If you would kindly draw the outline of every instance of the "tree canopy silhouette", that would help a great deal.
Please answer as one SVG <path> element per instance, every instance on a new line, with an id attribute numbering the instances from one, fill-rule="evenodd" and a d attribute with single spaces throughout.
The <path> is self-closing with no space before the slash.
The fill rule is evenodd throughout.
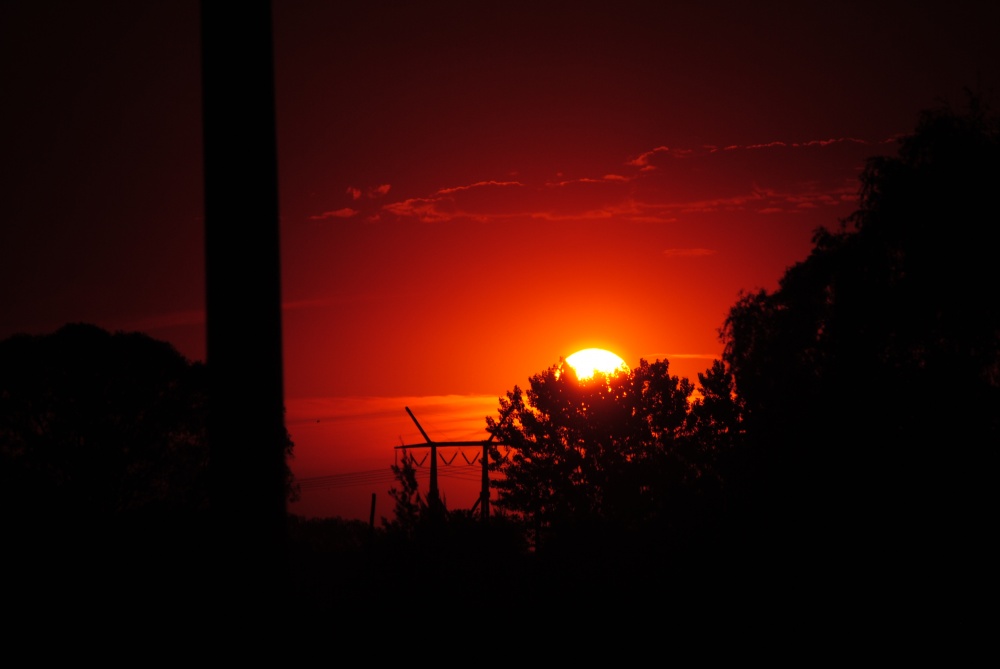
<path id="1" fill-rule="evenodd" d="M 191 513 L 206 510 L 209 504 L 206 373 L 204 364 L 186 361 L 171 345 L 139 333 L 110 333 L 90 324 L 70 324 L 47 336 L 16 335 L 0 343 L 0 486 L 5 513 L 60 519 L 84 517 L 92 519 L 141 514 Z M 291 495 L 294 491 L 290 468 L 286 474 Z M 288 438 L 285 452 L 290 456 L 294 445 Z"/>
<path id="2" fill-rule="evenodd" d="M 836 230 L 818 230 L 810 257 L 786 270 L 777 290 L 744 294 L 730 312 L 723 328 L 724 356 L 736 379 L 736 388 L 747 407 L 747 426 L 756 455 L 760 509 L 780 535 L 810 538 L 809 545 L 844 554 L 859 548 L 898 556 L 900 551 L 919 551 L 943 539 L 963 543 L 980 532 L 989 484 L 982 477 L 990 450 L 1000 441 L 1000 276 L 996 272 L 991 228 L 1000 220 L 1000 123 L 979 98 L 973 97 L 965 113 L 942 107 L 922 113 L 914 133 L 901 140 L 897 156 L 870 158 L 861 176 L 859 209 Z"/>
<path id="3" fill-rule="evenodd" d="M 641 362 L 636 368 L 609 375 L 598 373 L 591 379 L 578 379 L 572 367 L 563 361 L 530 378 L 527 392 L 516 386 L 500 400 L 499 418 L 487 417 L 487 430 L 510 449 L 505 459 L 501 448 L 493 448 L 493 470 L 501 474 L 493 483 L 498 492 L 498 505 L 527 519 L 539 535 L 565 536 L 574 528 L 590 533 L 598 526 L 623 531 L 649 529 L 653 524 L 675 535 L 682 527 L 707 521 L 706 515 L 718 502 L 721 483 L 720 446 L 736 444 L 740 418 L 737 401 L 728 390 L 732 382 L 721 362 L 700 377 L 704 395 L 692 401 L 695 386 L 685 378 L 669 375 L 669 361 Z"/>

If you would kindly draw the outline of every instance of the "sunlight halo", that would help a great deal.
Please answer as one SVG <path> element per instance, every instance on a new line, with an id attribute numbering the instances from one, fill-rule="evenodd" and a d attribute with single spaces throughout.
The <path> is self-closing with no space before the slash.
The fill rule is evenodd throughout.
<path id="1" fill-rule="evenodd" d="M 582 380 L 592 378 L 597 371 L 609 375 L 622 371 L 627 372 L 629 368 L 621 357 L 609 351 L 598 348 L 588 348 L 576 352 L 564 359 L 576 372 L 578 379 Z"/>

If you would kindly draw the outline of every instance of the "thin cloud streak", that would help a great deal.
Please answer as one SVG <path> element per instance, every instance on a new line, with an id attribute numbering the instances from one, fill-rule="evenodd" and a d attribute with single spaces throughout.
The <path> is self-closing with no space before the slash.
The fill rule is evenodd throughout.
<path id="1" fill-rule="evenodd" d="M 318 215 L 310 216 L 308 220 L 324 220 L 340 218 L 351 218 L 357 215 L 360 211 L 347 207 L 341 209 L 324 212 Z"/>
<path id="2" fill-rule="evenodd" d="M 695 148 L 655 147 L 603 172 L 603 176 L 538 182 L 503 180 L 482 180 L 467 184 L 443 187 L 424 197 L 412 197 L 380 205 L 365 218 L 370 222 L 394 220 L 426 223 L 469 222 L 500 222 L 511 219 L 554 221 L 579 220 L 612 220 L 635 223 L 677 223 L 681 217 L 726 212 L 745 212 L 762 215 L 794 214 L 813 209 L 848 205 L 857 200 L 857 173 L 873 148 L 896 142 L 896 138 L 874 141 L 849 137 L 797 141 L 776 141 L 720 147 L 705 145 Z M 348 206 L 309 217 L 313 220 L 356 218 L 361 212 Z M 372 199 L 389 194 L 389 184 L 367 189 L 367 196 Z M 355 200 L 362 198 L 362 190 L 352 186 L 345 193 Z M 836 151 L 830 158 L 817 161 L 815 151 Z M 752 183 L 751 179 L 767 182 L 766 188 Z M 742 155 L 747 158 L 732 162 L 731 158 Z"/>
<path id="3" fill-rule="evenodd" d="M 287 398 L 286 422 L 289 426 L 325 422 L 375 421 L 387 425 L 402 425 L 409 437 L 415 436 L 422 441 L 422 437 L 405 410 L 408 406 L 434 441 L 488 438 L 485 429 L 485 416 L 495 414 L 498 406 L 498 397 L 490 395 L 432 395 L 389 397 L 365 396 Z"/>
<path id="4" fill-rule="evenodd" d="M 499 181 L 491 180 L 477 182 L 469 185 L 446 188 L 441 189 L 437 191 L 436 195 L 450 195 L 458 192 L 476 189 L 476 188 L 491 187 L 523 186 L 522 182 L 508 181 L 501 182 Z"/>
<path id="5" fill-rule="evenodd" d="M 405 409 L 409 407 L 431 439 L 437 442 L 458 441 L 478 441 L 487 439 L 485 416 L 498 414 L 498 397 L 484 395 L 286 397 L 286 426 L 295 445 L 295 456 L 290 465 L 297 478 L 309 482 L 301 500 L 289 506 L 292 513 L 307 516 L 331 516 L 331 509 L 346 517 L 367 518 L 373 492 L 379 495 L 380 515 L 388 515 L 392 502 L 386 491 L 396 483 L 389 467 L 401 461 L 404 445 L 413 446 L 409 451 L 423 466 L 418 468 L 418 478 L 423 489 L 427 486 L 428 450 L 421 448 L 426 442 Z M 440 456 L 453 465 L 440 464 L 439 473 L 442 494 L 448 497 L 450 507 L 469 508 L 478 497 L 481 466 L 467 464 L 478 452 L 478 447 L 441 447 Z"/>

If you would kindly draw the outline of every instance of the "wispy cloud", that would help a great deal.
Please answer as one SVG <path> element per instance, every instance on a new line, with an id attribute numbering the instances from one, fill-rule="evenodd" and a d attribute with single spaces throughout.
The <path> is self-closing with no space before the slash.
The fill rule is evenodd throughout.
<path id="1" fill-rule="evenodd" d="M 456 217 L 453 207 L 448 207 L 448 199 L 437 197 L 430 198 L 412 198 L 398 202 L 388 204 L 383 206 L 382 211 L 399 218 L 409 218 L 428 223 L 448 221 Z"/>
<path id="2" fill-rule="evenodd" d="M 572 186 L 576 184 L 599 184 L 613 182 L 629 182 L 634 177 L 629 177 L 617 174 L 607 174 L 602 177 L 597 178 L 589 177 L 584 177 L 573 179 L 547 182 L 546 186 L 551 188 Z"/>
<path id="3" fill-rule="evenodd" d="M 666 146 L 660 146 L 645 152 L 634 158 L 628 160 L 625 164 L 637 167 L 643 170 L 651 170 L 656 168 L 654 163 L 661 159 L 670 159 L 685 158 L 690 156 L 694 153 L 694 149 L 672 149 Z"/>
<path id="4" fill-rule="evenodd" d="M 838 211 L 838 217 L 850 213 L 844 208 L 857 200 L 857 175 L 867 157 L 896 138 L 874 141 L 850 137 L 796 141 L 778 140 L 740 145 L 683 147 L 657 146 L 598 172 L 600 176 L 531 180 L 490 179 L 455 185 L 445 185 L 427 195 L 388 200 L 361 211 L 347 206 L 310 217 L 314 220 L 362 218 L 368 221 L 407 220 L 428 223 L 455 221 L 498 222 L 509 219 L 553 221 L 578 220 L 613 220 L 622 222 L 664 224 L 699 215 L 741 212 L 758 215 L 794 215 L 825 208 Z M 349 187 L 345 193 L 353 200 L 386 198 L 391 190 L 389 183 L 367 188 Z"/>
<path id="5" fill-rule="evenodd" d="M 295 446 L 295 457 L 290 463 L 297 478 L 303 482 L 303 498 L 289 508 L 301 515 L 328 515 L 331 506 L 346 517 L 368 517 L 373 492 L 384 493 L 396 483 L 389 467 L 407 455 L 415 458 L 420 486 L 426 490 L 429 465 L 429 451 L 419 430 L 405 410 L 410 408 L 430 438 L 437 442 L 458 441 L 480 441 L 488 438 L 485 417 L 498 415 L 498 397 L 477 395 L 442 395 L 438 396 L 359 397 L 289 397 L 285 398 L 287 427 Z M 438 474 L 441 491 L 450 508 L 470 508 L 478 497 L 481 478 L 480 447 L 452 447 L 440 446 Z"/>
<path id="6" fill-rule="evenodd" d="M 358 187 L 350 186 L 346 189 L 346 194 L 354 201 L 360 200 L 364 195 L 371 199 L 375 199 L 387 195 L 391 189 L 391 184 L 380 184 L 380 185 L 368 187 L 364 190 Z"/>
<path id="7" fill-rule="evenodd" d="M 410 409 L 430 438 L 435 441 L 458 441 L 487 439 L 485 417 L 497 415 L 499 403 L 495 395 L 435 395 L 434 396 L 364 397 L 286 397 L 286 422 L 294 439 L 297 433 L 304 435 L 319 430 L 346 444 L 366 443 L 391 457 L 391 449 L 402 444 L 424 443 L 423 437 L 405 409 Z"/>
<path id="8" fill-rule="evenodd" d="M 469 185 L 446 188 L 441 189 L 435 194 L 439 196 L 449 195 L 463 191 L 468 191 L 480 188 L 489 187 L 523 186 L 520 182 L 512 181 L 499 181 L 491 180 L 477 182 Z"/>
<path id="9" fill-rule="evenodd" d="M 318 215 L 310 216 L 308 220 L 321 220 L 351 218 L 357 215 L 360 211 L 346 207 L 336 210 L 324 212 Z"/>
<path id="10" fill-rule="evenodd" d="M 753 150 L 773 148 L 792 148 L 815 147 L 825 147 L 833 145 L 846 143 L 867 146 L 874 146 L 880 144 L 888 144 L 896 141 L 895 137 L 875 142 L 861 139 L 847 137 L 849 138 L 832 138 L 820 140 L 812 140 L 801 142 L 795 142 L 775 141 L 764 143 L 740 145 L 731 145 L 724 148 L 725 151 L 740 150 Z"/>

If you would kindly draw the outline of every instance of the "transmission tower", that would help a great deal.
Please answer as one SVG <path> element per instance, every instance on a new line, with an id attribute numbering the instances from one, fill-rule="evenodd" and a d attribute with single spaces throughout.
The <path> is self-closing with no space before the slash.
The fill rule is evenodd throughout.
<path id="1" fill-rule="evenodd" d="M 479 498 L 473 508 L 479 506 L 481 519 L 487 523 L 490 513 L 488 459 L 490 446 L 506 446 L 507 444 L 494 441 L 495 435 L 486 440 L 450 441 L 438 442 L 431 440 L 414 415 L 409 407 L 405 407 L 406 411 L 426 441 L 422 444 L 414 444 L 395 446 L 397 450 L 402 449 L 405 453 L 407 449 L 429 448 L 431 457 L 429 489 L 427 499 L 428 510 L 433 518 L 439 518 L 443 511 L 439 493 L 437 468 L 438 456 L 437 447 L 478 447 L 482 449 L 481 456 L 481 488 Z M 507 414 L 501 418 L 501 423 L 506 420 Z M 474 458 L 470 464 L 476 463 Z"/>

